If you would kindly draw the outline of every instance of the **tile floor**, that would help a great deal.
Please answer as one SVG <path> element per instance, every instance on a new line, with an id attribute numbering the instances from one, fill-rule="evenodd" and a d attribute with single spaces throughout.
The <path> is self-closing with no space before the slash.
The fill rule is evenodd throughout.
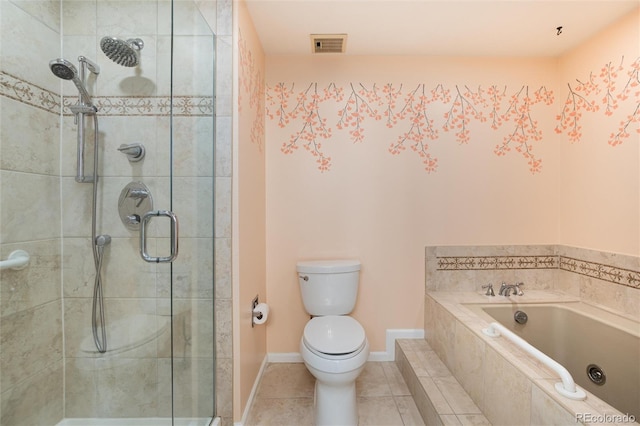
<path id="1" fill-rule="evenodd" d="M 246 422 L 246 426 L 271 425 L 276 426 L 292 426 L 313 425 L 313 397 L 315 380 L 302 363 L 276 363 L 267 365 Z M 419 412 L 398 368 L 394 362 L 368 362 L 356 383 L 359 414 L 359 425 L 399 426 L 404 425 L 424 425 Z"/>

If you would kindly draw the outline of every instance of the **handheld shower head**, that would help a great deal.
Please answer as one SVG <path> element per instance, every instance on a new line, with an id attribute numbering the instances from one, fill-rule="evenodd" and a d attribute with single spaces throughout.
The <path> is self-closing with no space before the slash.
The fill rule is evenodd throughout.
<path id="1" fill-rule="evenodd" d="M 77 77 L 78 72 L 74 65 L 70 62 L 62 58 L 50 61 L 49 65 L 52 72 L 58 77 L 65 80 L 72 80 Z"/>
<path id="2" fill-rule="evenodd" d="M 49 66 L 54 75 L 64 80 L 71 80 L 77 88 L 84 103 L 91 105 L 91 98 L 78 75 L 78 71 L 72 63 L 62 58 L 60 58 L 50 61 Z"/>
<path id="3" fill-rule="evenodd" d="M 105 55 L 110 59 L 120 65 L 127 67 L 133 67 L 138 65 L 140 60 L 140 52 L 144 46 L 144 42 L 140 38 L 123 40 L 113 37 L 106 36 L 101 39 L 100 46 Z"/>

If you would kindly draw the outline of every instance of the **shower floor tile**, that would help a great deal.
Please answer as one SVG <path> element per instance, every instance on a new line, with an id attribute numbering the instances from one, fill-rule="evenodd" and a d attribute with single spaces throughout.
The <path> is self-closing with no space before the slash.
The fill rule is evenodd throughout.
<path id="1" fill-rule="evenodd" d="M 267 365 L 246 422 L 245 426 L 296 426 L 313 425 L 313 396 L 315 379 L 302 363 L 275 363 Z M 368 362 L 356 383 L 359 414 L 359 426 L 382 426 L 425 425 L 398 368 L 394 362 Z"/>

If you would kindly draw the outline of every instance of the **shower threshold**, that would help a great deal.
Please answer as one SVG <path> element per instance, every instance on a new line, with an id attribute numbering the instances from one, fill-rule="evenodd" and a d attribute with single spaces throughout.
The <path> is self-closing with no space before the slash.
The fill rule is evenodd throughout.
<path id="1" fill-rule="evenodd" d="M 61 421 L 55 426 L 217 426 L 220 424 L 218 416 L 215 418 L 176 418 L 172 424 L 172 418 L 69 418 Z"/>

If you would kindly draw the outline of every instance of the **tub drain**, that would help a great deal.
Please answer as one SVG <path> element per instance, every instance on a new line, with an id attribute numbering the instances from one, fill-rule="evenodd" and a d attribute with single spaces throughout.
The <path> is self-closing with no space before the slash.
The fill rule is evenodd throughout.
<path id="1" fill-rule="evenodd" d="M 522 311 L 518 310 L 519 311 L 516 311 L 514 315 L 514 319 L 517 323 L 522 324 L 526 324 L 528 320 L 528 317 L 526 313 Z"/>
<path id="2" fill-rule="evenodd" d="M 603 385 L 606 381 L 606 376 L 603 370 L 598 366 L 594 364 L 588 365 L 586 370 L 588 376 L 591 381 L 597 385 Z"/>

